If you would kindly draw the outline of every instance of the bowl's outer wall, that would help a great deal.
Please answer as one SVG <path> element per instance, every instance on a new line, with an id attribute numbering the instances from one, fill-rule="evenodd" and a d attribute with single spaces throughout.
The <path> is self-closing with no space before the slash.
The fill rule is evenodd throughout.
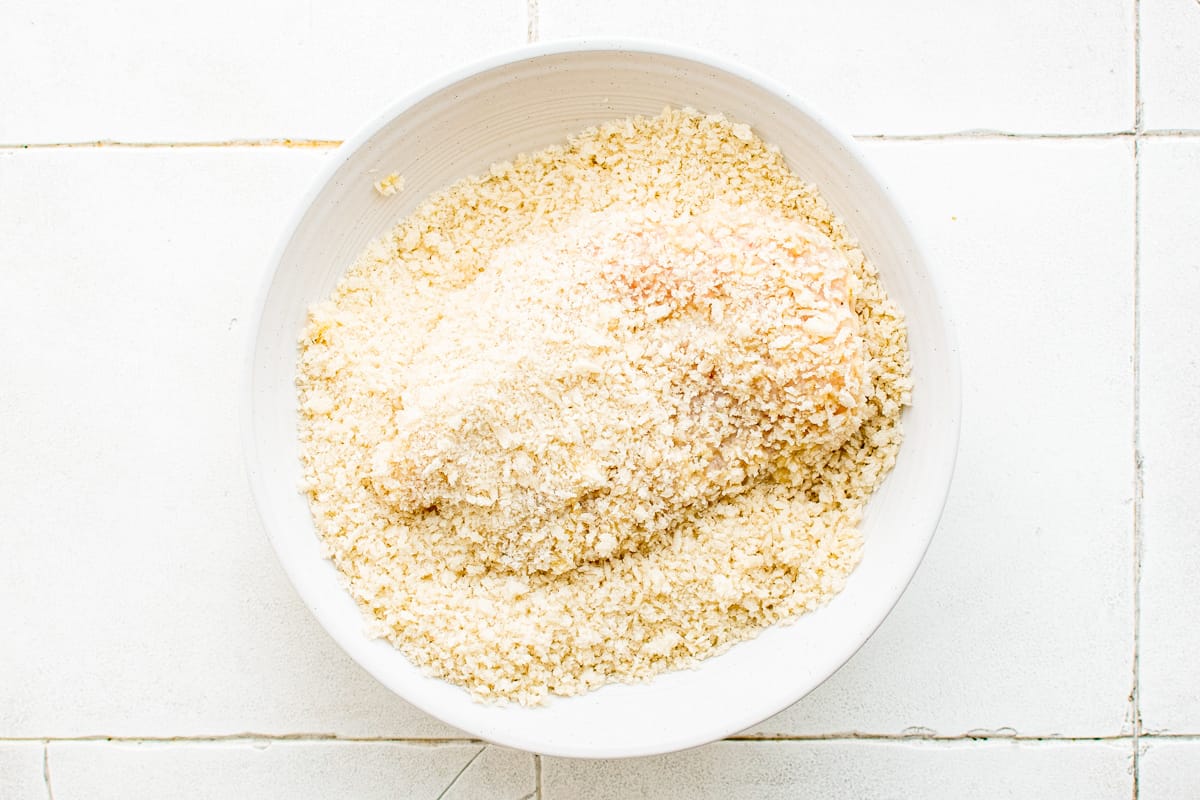
<path id="1" fill-rule="evenodd" d="M 702 57 L 626 44 L 576 44 L 535 48 L 447 82 L 411 104 L 405 103 L 336 153 L 281 247 L 277 268 L 265 292 L 250 363 L 245 432 L 248 468 L 266 530 L 299 594 L 336 641 L 379 681 L 422 709 L 485 740 L 548 754 L 601 757 L 647 754 L 675 750 L 735 733 L 786 707 L 821 683 L 859 648 L 895 604 L 922 559 L 941 511 L 953 468 L 960 419 L 957 353 L 928 268 L 901 214 L 848 140 L 833 132 L 786 91 L 758 77 Z M 391 645 L 364 637 L 362 618 L 331 563 L 321 558 L 305 498 L 296 490 L 300 479 L 295 378 L 297 343 L 309 304 L 329 297 L 339 278 L 371 240 L 385 233 L 432 193 L 515 155 L 556 144 L 586 127 L 635 114 L 656 114 L 666 105 L 689 106 L 748 123 L 767 141 L 779 147 L 796 173 L 817 185 L 879 270 L 886 288 L 907 315 L 915 390 L 904 420 L 906 438 L 896 468 L 870 503 L 863 529 L 867 542 L 864 559 L 843 590 L 828 606 L 787 626 L 775 627 L 692 670 L 664 674 L 645 686 L 616 685 L 534 709 L 478 705 L 461 689 L 423 675 Z M 382 199 L 371 184 L 394 170 L 404 177 L 404 192 Z"/>

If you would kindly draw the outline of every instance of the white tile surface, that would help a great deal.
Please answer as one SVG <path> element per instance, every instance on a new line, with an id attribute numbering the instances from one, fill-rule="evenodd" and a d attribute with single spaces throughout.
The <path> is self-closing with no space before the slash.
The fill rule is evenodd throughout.
<path id="1" fill-rule="evenodd" d="M 765 0 L 713 5 L 702 10 L 686 0 L 653 3 L 631 0 L 596 3 L 585 0 L 539 0 L 539 28 L 543 39 L 565 36 L 628 35 L 651 37 L 703 47 L 735 58 L 778 78 L 853 133 L 922 133 L 985 129 L 1022 132 L 1089 132 L 1133 129 L 1134 35 L 1132 3 L 1119 0 L 1021 0 L 1004 3 L 964 3 L 947 0 L 897 3 L 886 0 L 855 0 L 838 3 L 802 3 Z"/>
<path id="2" fill-rule="evenodd" d="M 373 1 L 348 4 L 327 0 L 247 2 L 163 3 L 152 0 L 118 0 L 112 3 L 68 2 L 18 4 L 6 9 L 0 32 L 0 74 L 22 77 L 0 82 L 0 124 L 0 143 L 64 142 L 109 139 L 136 141 L 209 141 L 257 137 L 345 138 L 395 100 L 442 73 L 489 53 L 513 48 L 526 42 L 526 0 L 456 3 Z"/>
<path id="3" fill-rule="evenodd" d="M 190 800 L 237 798 L 296 800 L 339 798 L 366 800 L 403 797 L 415 800 L 521 799 L 531 797 L 536 788 L 532 755 L 474 744 L 436 745 L 353 742 L 261 741 L 253 742 L 169 743 L 51 743 L 50 769 L 54 800 L 157 800 L 163 798 Z"/>
<path id="4" fill-rule="evenodd" d="M 1147 129 L 1200 129 L 1200 4 L 1193 0 L 1140 0 L 1141 38 L 1140 74 L 1144 124 Z"/>
<path id="5" fill-rule="evenodd" d="M 675 797 L 688 799 L 746 797 L 769 799 L 820 798 L 854 800 L 921 797 L 1006 798 L 1072 800 L 1125 800 L 1131 795 L 1132 779 L 1129 769 L 1132 748 L 1126 743 L 1096 743 L 1000 742 L 809 741 L 803 742 L 724 742 L 672 755 L 624 761 L 577 761 L 544 758 L 543 777 L 546 800 L 588 800 Z"/>
<path id="6" fill-rule="evenodd" d="M 43 774 L 43 762 L 44 752 L 42 742 L 35 743 L 0 743 L 0 798 L 7 800 L 49 800 Z"/>
<path id="7" fill-rule="evenodd" d="M 1115 735 L 1123 729 L 1132 682 L 1132 335 L 1133 169 L 1130 143 L 1123 141 L 998 141 L 874 144 L 868 149 L 925 237 L 955 317 L 962 355 L 964 419 L 955 479 L 940 529 L 916 579 L 892 616 L 852 661 L 804 701 L 753 730 L 770 734 L 857 731 L 897 733 L 916 727 L 951 736 L 974 730 L 1013 730 L 1022 735 Z"/>
<path id="8" fill-rule="evenodd" d="M 523 800 L 530 800 L 536 793 L 537 780 L 534 755 L 501 747 L 489 745 L 459 773 L 452 786 L 440 796 L 437 800 L 477 800 L 481 798 L 504 797 Z"/>
<path id="9" fill-rule="evenodd" d="M 1200 734 L 1200 631 L 1193 601 L 1200 564 L 1200 426 L 1196 423 L 1197 399 L 1200 395 L 1200 321 L 1195 313 L 1200 304 L 1200 205 L 1197 200 L 1200 183 L 1200 138 L 1177 141 L 1151 139 L 1142 142 L 1141 159 L 1142 202 L 1141 211 L 1141 443 L 1144 467 L 1143 552 L 1141 603 L 1141 705 L 1144 725 L 1150 730 Z"/>
<path id="10" fill-rule="evenodd" d="M 350 662 L 318 626 L 290 588 L 259 525 L 242 469 L 238 416 L 241 369 L 250 312 L 281 224 L 324 155 L 319 152 L 262 149 L 72 149 L 0 151 L 0 263 L 7 265 L 0 309 L 9 334 L 0 358 L 6 388 L 0 395 L 0 426 L 0 518 L 5 532 L 0 587 L 0 736 L 53 737 L 91 735 L 167 736 L 253 732 L 447 736 L 455 732 L 405 705 Z"/>
<path id="11" fill-rule="evenodd" d="M 1193 739 L 1184 741 L 1160 740 L 1148 740 L 1144 742 L 1139 765 L 1139 796 L 1153 800 L 1193 800 L 1200 795 L 1200 740 Z"/>

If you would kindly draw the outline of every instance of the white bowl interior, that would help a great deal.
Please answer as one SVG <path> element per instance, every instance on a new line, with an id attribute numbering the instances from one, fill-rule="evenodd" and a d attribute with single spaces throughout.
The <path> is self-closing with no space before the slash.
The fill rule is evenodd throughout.
<path id="1" fill-rule="evenodd" d="M 853 147 L 779 87 L 728 65 L 672 50 L 624 44 L 576 43 L 532 49 L 453 78 L 400 107 L 339 151 L 299 212 L 263 301 L 248 383 L 246 440 L 248 467 L 265 527 L 299 594 L 338 643 L 376 678 L 410 702 L 457 727 L 496 743 L 549 754 L 604 757 L 666 752 L 735 733 L 782 709 L 813 689 L 853 654 L 892 609 L 920 562 L 940 515 L 952 471 L 959 424 L 957 355 L 926 265 L 899 211 Z M 647 685 L 613 685 L 581 697 L 555 699 L 542 708 L 475 704 L 464 690 L 423 675 L 389 644 L 366 638 L 359 610 L 340 584 L 334 566 L 320 557 L 306 501 L 296 490 L 300 476 L 294 379 L 297 338 L 309 304 L 328 297 L 340 276 L 370 240 L 386 232 L 428 195 L 499 160 L 559 142 L 588 126 L 634 114 L 655 114 L 668 104 L 724 113 L 751 126 L 767 141 L 779 146 L 794 170 L 819 188 L 879 268 L 887 289 L 907 314 L 915 390 L 904 420 L 906 438 L 895 470 L 870 502 L 863 528 L 867 542 L 863 562 L 831 604 L 786 626 L 775 627 L 692 670 L 664 674 Z M 384 200 L 372 188 L 373 181 L 395 170 L 405 178 L 402 195 Z"/>

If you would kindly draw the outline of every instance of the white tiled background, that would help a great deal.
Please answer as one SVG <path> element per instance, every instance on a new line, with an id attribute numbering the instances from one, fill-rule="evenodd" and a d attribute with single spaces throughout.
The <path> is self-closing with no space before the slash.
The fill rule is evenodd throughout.
<path id="1" fill-rule="evenodd" d="M 530 0 L 455 2 L 50 2 L 0 2 L 0 571 L 0 798 L 327 798 L 925 797 L 1200 798 L 1200 522 L 1200 1 L 1104 0 L 749 2 Z M 725 53 L 786 81 L 860 139 L 923 232 L 956 315 L 963 356 L 965 418 L 958 472 L 942 524 L 926 562 L 894 614 L 849 665 L 801 703 L 732 740 L 669 757 L 577 763 L 488 747 L 420 713 L 377 685 L 332 644 L 292 593 L 262 533 L 243 478 L 237 424 L 240 367 L 254 296 L 284 218 L 331 149 L 390 101 L 453 66 L 533 40 L 596 34 L 660 37 Z"/>

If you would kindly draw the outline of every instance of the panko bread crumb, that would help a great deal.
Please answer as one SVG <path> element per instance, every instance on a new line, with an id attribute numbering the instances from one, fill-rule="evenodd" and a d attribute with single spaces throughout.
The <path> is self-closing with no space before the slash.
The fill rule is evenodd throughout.
<path id="1" fill-rule="evenodd" d="M 404 184 L 404 178 L 395 172 L 393 172 L 385 177 L 373 183 L 373 187 L 380 196 L 387 197 L 393 196 L 403 190 Z"/>
<path id="2" fill-rule="evenodd" d="M 330 299 L 311 308 L 299 355 L 300 438 L 306 491 L 318 533 L 377 636 L 386 637 L 415 663 L 483 699 L 538 704 L 550 694 L 574 695 L 613 681 L 632 682 L 693 663 L 819 606 L 840 590 L 862 555 L 858 526 L 866 501 L 893 465 L 900 445 L 900 413 L 911 393 L 904 321 L 854 240 L 821 199 L 748 126 L 696 111 L 667 109 L 658 117 L 621 120 L 582 132 L 564 145 L 520 156 L 436 194 L 358 258 Z"/>

